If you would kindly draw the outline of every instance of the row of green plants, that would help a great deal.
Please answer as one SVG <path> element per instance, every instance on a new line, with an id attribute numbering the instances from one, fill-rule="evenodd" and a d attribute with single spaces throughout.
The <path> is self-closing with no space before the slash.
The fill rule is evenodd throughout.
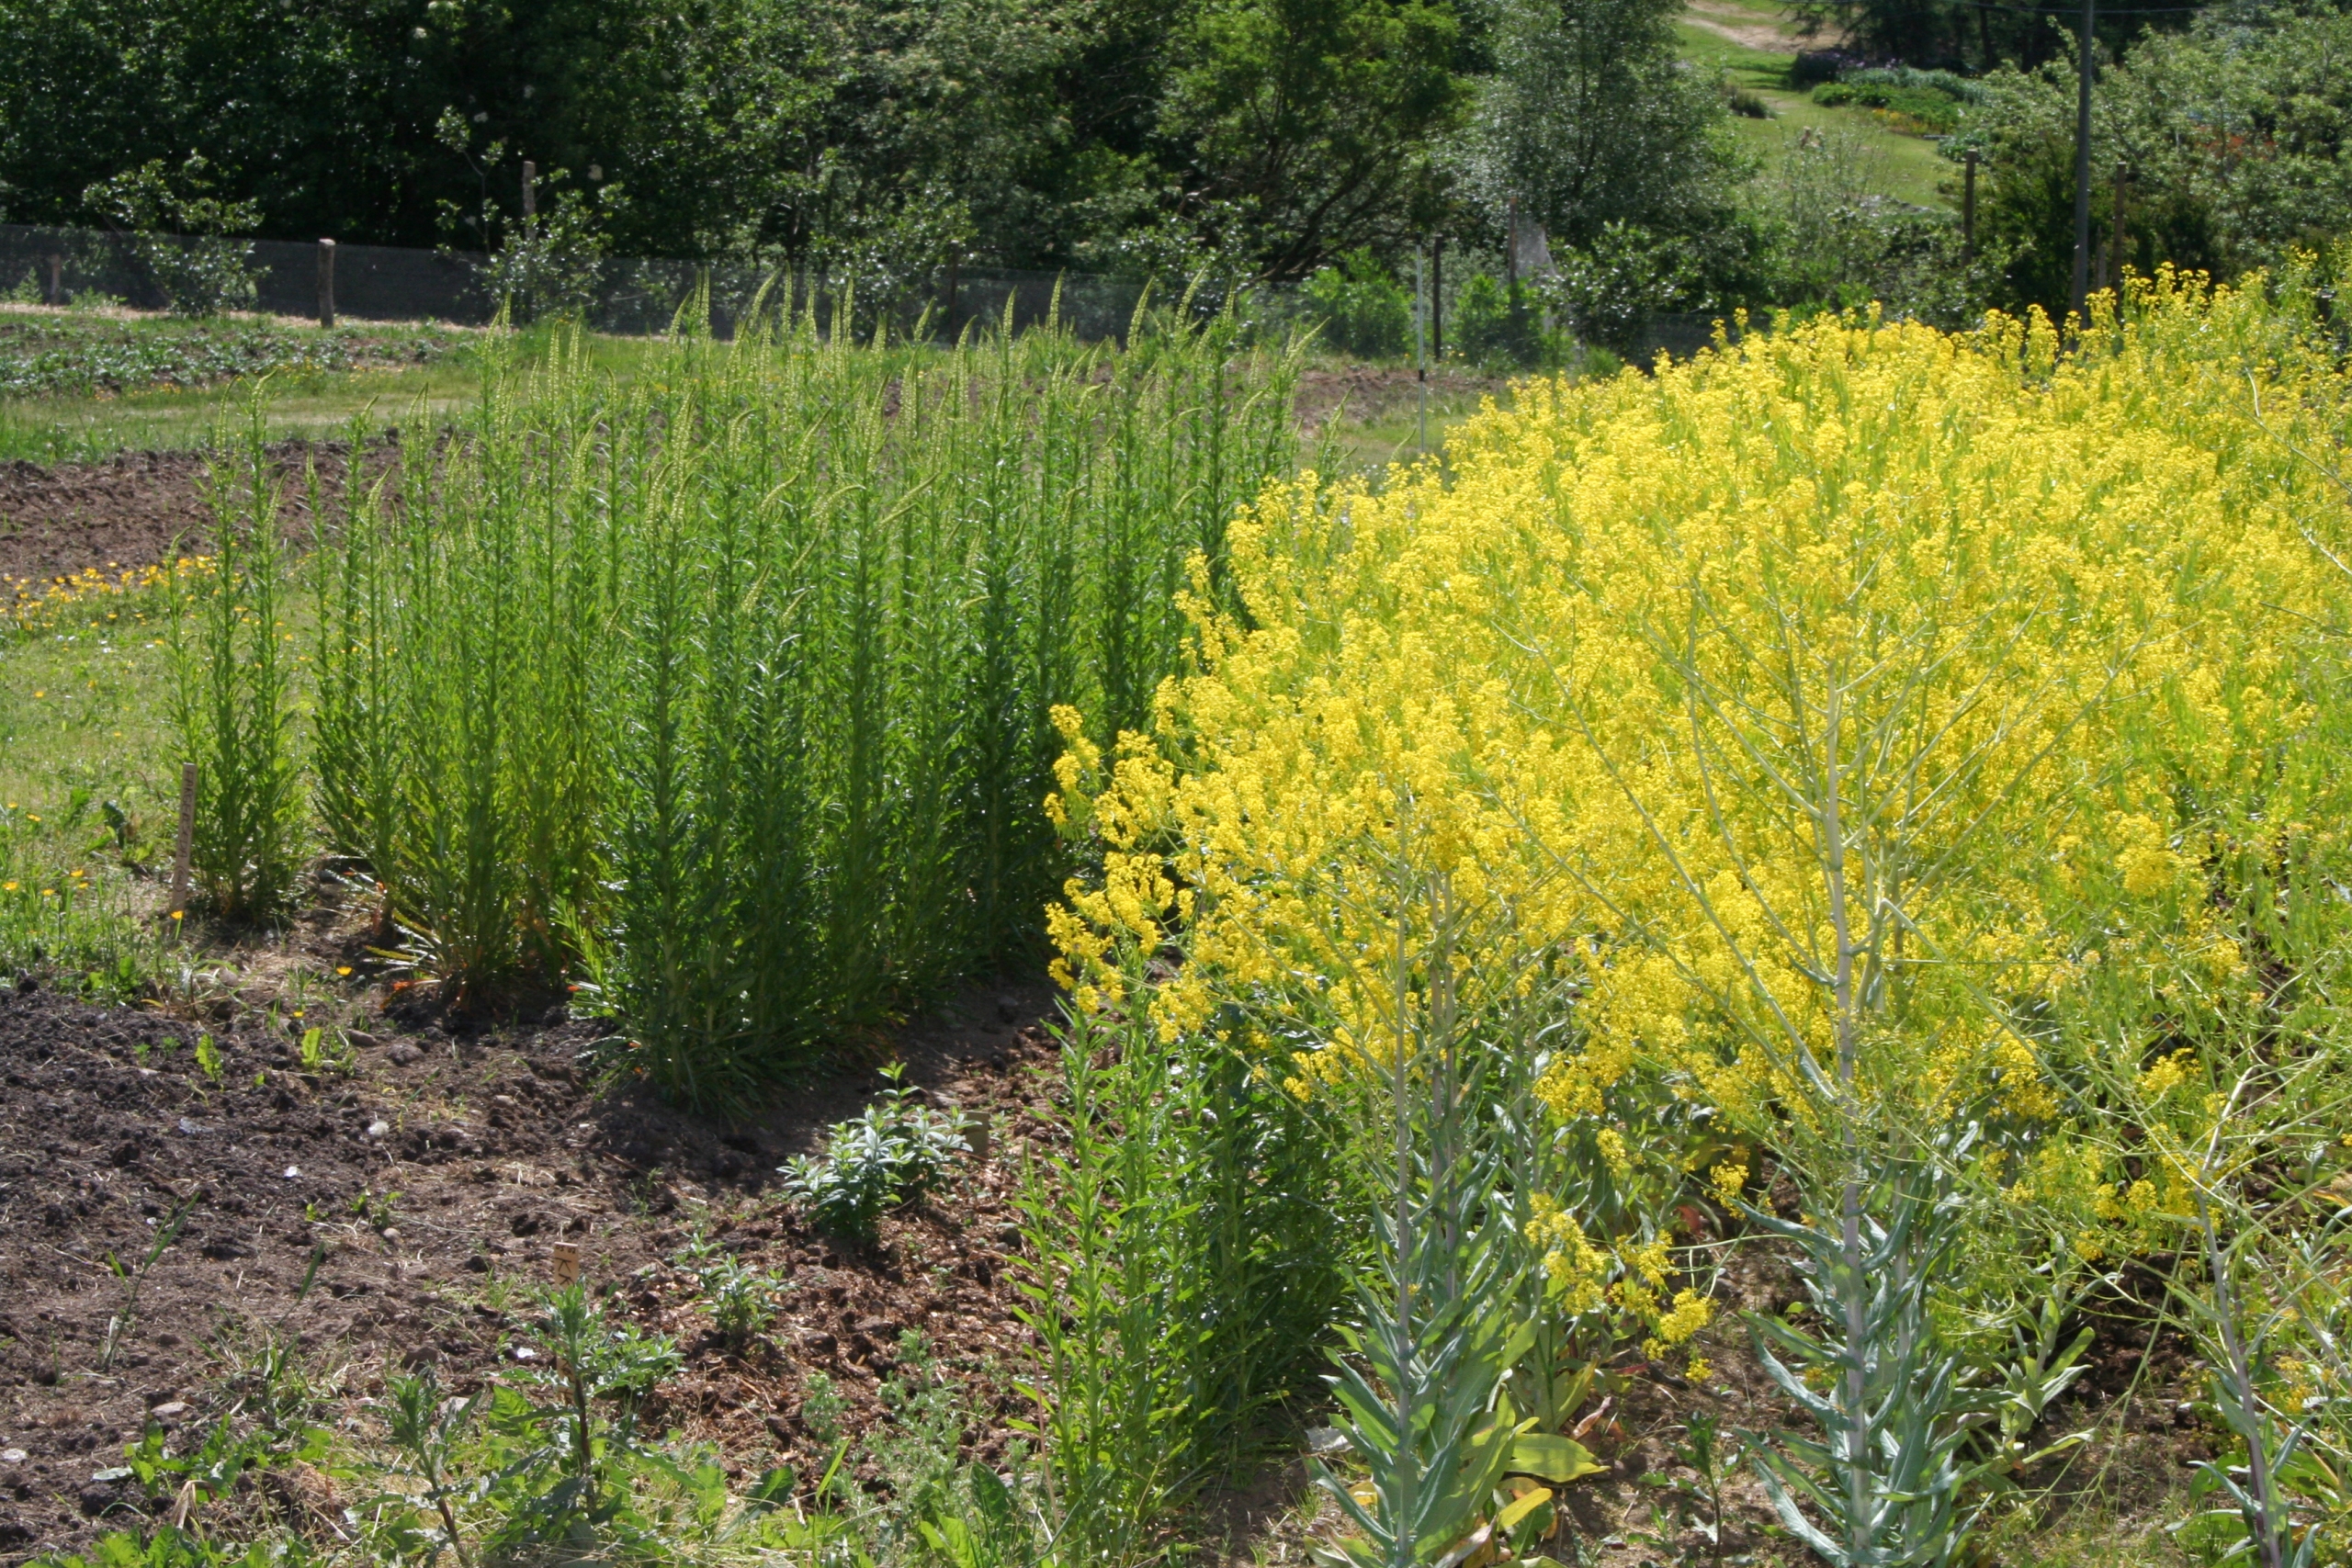
<path id="1" fill-rule="evenodd" d="M 733 1103 L 792 1059 L 958 976 L 1038 956 L 1037 914 L 1070 865 L 1041 808 L 1060 742 L 1049 712 L 1077 701 L 1109 726 L 1143 724 L 1181 649 L 1181 594 L 1222 592 L 1225 525 L 1239 500 L 1293 463 L 1289 354 L 1250 344 L 1231 319 L 1193 321 L 1138 316 L 1129 344 L 1082 345 L 1063 331 L 970 330 L 953 351 L 826 335 L 809 317 L 667 344 L 625 380 L 595 371 L 579 337 L 539 355 L 492 356 L 476 412 L 446 420 L 418 410 L 388 460 L 335 505 L 313 491 L 311 516 L 329 518 L 299 572 L 283 538 L 284 487 L 267 456 L 259 402 L 213 470 L 218 570 L 187 587 L 175 637 L 175 728 L 201 780 L 194 864 L 213 911 L 233 920 L 271 915 L 294 897 L 313 811 L 340 869 L 375 907 L 377 943 L 468 1006 L 524 987 L 561 987 L 616 1021 L 614 1064 L 695 1105 Z"/>
<path id="2" fill-rule="evenodd" d="M 447 355 L 458 345 L 458 334 L 428 326 L 391 330 L 346 328 L 326 332 L 290 329 L 260 322 L 181 322 L 149 320 L 119 321 L 78 311 L 68 314 L 34 314 L 0 318 L 0 398 L 39 398 L 118 394 L 160 388 L 196 389 L 279 372 L 326 373 L 422 365 Z M 26 304 L 40 303 L 30 275 L 11 298 Z"/>

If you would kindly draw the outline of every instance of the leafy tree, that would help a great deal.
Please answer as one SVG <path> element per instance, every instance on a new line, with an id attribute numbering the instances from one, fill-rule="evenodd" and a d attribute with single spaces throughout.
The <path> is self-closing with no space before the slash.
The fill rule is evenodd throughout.
<path id="1" fill-rule="evenodd" d="M 1521 212 L 1544 225 L 1556 244 L 1589 247 L 1607 231 L 1629 225 L 1666 235 L 1693 234 L 1723 222 L 1743 164 L 1729 137 L 1724 108 L 1713 86 L 1677 61 L 1673 23 L 1682 9 L 1678 0 L 1503 0 L 1496 39 L 1497 71 L 1482 93 L 1463 164 L 1466 183 L 1493 214 L 1515 198 Z"/>
<path id="2" fill-rule="evenodd" d="M 1364 244 L 1392 246 L 1413 233 L 1433 197 L 1436 181 L 1428 150 L 1433 139 L 1453 129 L 1466 105 L 1466 85 L 1451 68 L 1459 31 L 1451 9 L 1431 0 L 1197 0 L 1172 41 L 1175 59 L 1161 130 L 1182 146 L 1179 210 L 1186 217 L 1242 228 L 1242 245 L 1265 276 L 1301 276 L 1331 254 Z"/>
<path id="3" fill-rule="evenodd" d="M 2187 34 L 2146 37 L 2098 81 L 2093 121 L 2093 236 L 2102 254 L 2112 245 L 2116 167 L 2126 165 L 2123 255 L 2106 258 L 2148 273 L 2164 262 L 2227 276 L 2256 266 L 2276 266 L 2296 249 L 2321 251 L 2352 228 L 2352 12 L 2326 4 L 2301 11 L 2208 12 Z M 2069 299 L 2073 246 L 2073 130 L 2076 86 L 2071 62 L 2060 59 L 2035 72 L 2002 71 L 1985 79 L 1985 101 L 1970 115 L 1962 141 L 1984 151 L 1988 176 L 1980 209 L 1980 240 L 2002 267 L 2004 301 L 2060 310 Z"/>

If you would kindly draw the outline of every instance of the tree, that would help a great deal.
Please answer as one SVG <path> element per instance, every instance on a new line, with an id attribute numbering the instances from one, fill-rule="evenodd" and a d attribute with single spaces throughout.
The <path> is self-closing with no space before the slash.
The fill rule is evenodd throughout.
<path id="1" fill-rule="evenodd" d="M 1464 162 L 1465 178 L 1489 210 L 1498 214 L 1508 200 L 1547 229 L 1555 243 L 1589 247 L 1611 225 L 1629 225 L 1669 234 L 1694 234 L 1720 226 L 1732 204 L 1729 193 L 1741 162 L 1728 137 L 1724 107 L 1712 85 L 1677 61 L 1673 22 L 1682 8 L 1677 0 L 1503 0 L 1496 44 L 1497 72 L 1484 88 Z"/>
<path id="2" fill-rule="evenodd" d="M 1178 211 L 1193 222 L 1238 225 L 1239 246 L 1267 277 L 1302 277 L 1329 257 L 1363 244 L 1390 248 L 1409 235 L 1435 182 L 1429 150 L 1434 139 L 1454 128 L 1467 102 L 1466 85 L 1450 69 L 1459 29 L 1451 9 L 1431 0 L 1197 0 L 1171 41 L 1175 59 L 1161 122 L 1162 133 L 1180 144 Z"/>
<path id="3" fill-rule="evenodd" d="M 2116 167 L 2128 167 L 2122 256 L 2106 258 L 2146 274 L 2164 262 L 2227 277 L 2254 267 L 2276 267 L 2298 249 L 2322 252 L 2352 228 L 2352 11 L 2324 5 L 2302 12 L 2206 13 L 2187 34 L 2146 37 L 2098 79 L 2093 121 L 2093 235 L 2102 253 L 2112 245 Z M 2006 303 L 2063 310 L 2069 296 L 2073 238 L 2072 122 L 2075 88 L 2071 64 L 2062 59 L 2032 73 L 2002 70 L 1985 78 L 1985 101 L 1970 114 L 1963 136 L 1985 154 L 1988 179 L 1980 211 L 1980 239 L 2005 269 Z"/>

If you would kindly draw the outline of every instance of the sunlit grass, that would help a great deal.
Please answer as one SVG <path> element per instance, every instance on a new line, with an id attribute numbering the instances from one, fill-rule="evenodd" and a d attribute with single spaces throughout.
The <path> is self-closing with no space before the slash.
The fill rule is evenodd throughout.
<path id="1" fill-rule="evenodd" d="M 164 725 L 166 656 L 153 615 L 157 597 L 152 592 L 91 604 L 90 613 L 0 644 L 0 964 L 44 964 L 74 974 L 103 969 L 111 988 L 125 987 L 150 961 L 157 935 L 153 922 L 175 832 L 177 785 Z"/>
<path id="2" fill-rule="evenodd" d="M 1789 76 L 1798 41 L 1792 39 L 1790 53 L 1758 51 L 1685 20 L 1677 23 L 1683 56 L 1706 70 L 1724 73 L 1735 85 L 1753 94 L 1771 108 L 1775 118 L 1764 120 L 1735 116 L 1732 126 L 1745 146 L 1761 160 L 1763 177 L 1770 179 L 1807 129 L 1857 137 L 1873 161 L 1870 177 L 1878 193 L 1921 207 L 1951 207 L 1955 198 L 1941 186 L 1955 178 L 1955 170 L 1939 153 L 1935 141 L 1892 129 L 1872 110 L 1856 106 L 1821 106 L 1793 86 Z"/>

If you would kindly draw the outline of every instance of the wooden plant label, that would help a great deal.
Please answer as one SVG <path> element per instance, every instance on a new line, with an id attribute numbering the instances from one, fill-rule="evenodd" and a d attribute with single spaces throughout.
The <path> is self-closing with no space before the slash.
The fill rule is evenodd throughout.
<path id="1" fill-rule="evenodd" d="M 554 1280 L 559 1285 L 569 1285 L 577 1281 L 581 1274 L 581 1250 L 579 1243 L 569 1241 L 558 1241 L 553 1244 L 551 1250 Z"/>

